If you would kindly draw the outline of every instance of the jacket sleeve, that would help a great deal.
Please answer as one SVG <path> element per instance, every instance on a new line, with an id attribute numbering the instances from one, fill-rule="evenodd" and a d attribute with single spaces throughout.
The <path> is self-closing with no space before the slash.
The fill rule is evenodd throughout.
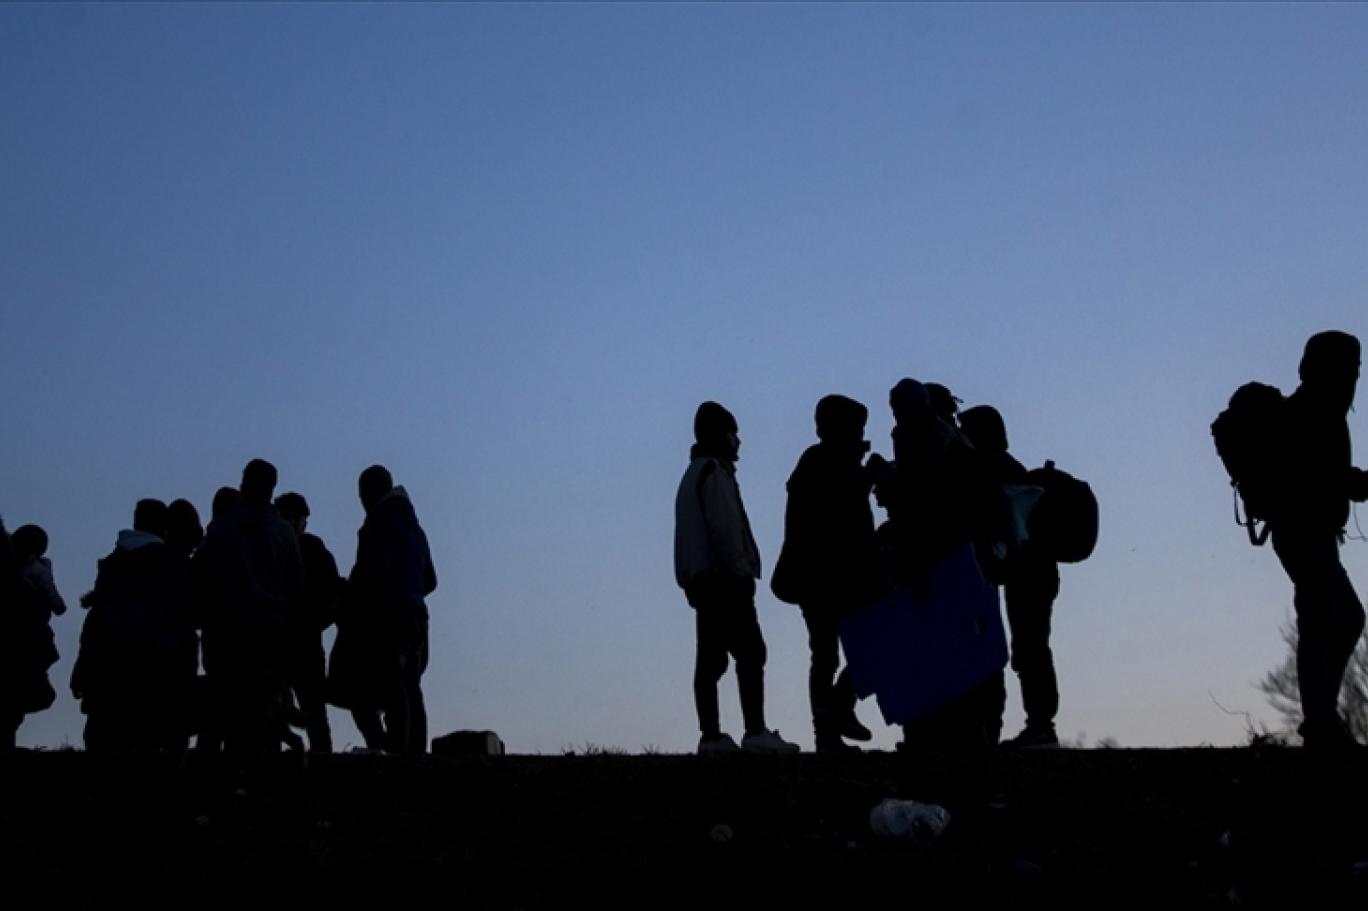
<path id="1" fill-rule="evenodd" d="M 46 558 L 41 558 L 38 562 L 38 568 L 32 572 L 30 579 L 36 589 L 47 610 L 54 616 L 59 616 L 65 613 L 66 605 L 55 585 L 50 561 Z"/>
<path id="2" fill-rule="evenodd" d="M 1346 492 L 1349 499 L 1355 502 L 1363 502 L 1368 499 L 1368 470 L 1350 467 Z"/>
<path id="3" fill-rule="evenodd" d="M 432 594 L 436 589 L 438 585 L 438 581 L 435 566 L 432 560 L 428 543 L 424 537 L 423 546 L 425 569 L 425 576 L 423 592 L 425 596 Z"/>
<path id="4" fill-rule="evenodd" d="M 738 495 L 718 469 L 706 473 L 700 484 L 700 497 L 703 516 L 716 555 L 723 569 L 730 574 L 745 578 L 754 578 L 754 572 L 748 555 L 751 551 L 749 527 Z"/>
<path id="5" fill-rule="evenodd" d="M 282 520 L 277 526 L 277 551 L 281 576 L 282 592 L 288 601 L 291 613 L 296 619 L 304 615 L 307 610 L 305 572 L 301 551 L 296 534 Z"/>

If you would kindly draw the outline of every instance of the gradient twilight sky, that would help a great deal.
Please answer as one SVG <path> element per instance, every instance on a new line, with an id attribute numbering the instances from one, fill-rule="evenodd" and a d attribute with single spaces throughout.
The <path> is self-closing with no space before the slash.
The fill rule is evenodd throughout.
<path id="1" fill-rule="evenodd" d="M 21 727 L 21 744 L 80 743 L 81 717 L 66 687 L 83 612 L 73 607 L 140 496 L 188 497 L 200 508 L 254 456 L 269 458 L 313 506 L 312 526 L 349 570 L 361 511 L 353 486 L 361 468 L 382 461 L 409 490 L 431 540 L 442 586 L 431 600 L 433 664 L 425 680 L 433 731 L 493 727 L 518 753 L 594 745 L 692 750 L 692 615 L 672 577 L 673 502 L 699 400 L 724 401 L 741 421 L 740 482 L 766 567 L 759 614 L 769 647 L 769 723 L 810 748 L 802 617 L 768 595 L 768 573 L 780 548 L 785 480 L 812 435 L 812 406 L 829 391 L 867 402 L 874 449 L 890 454 L 887 391 L 902 375 L 944 382 L 969 404 L 997 404 L 1023 462 L 1052 459 L 1095 485 L 1104 534 L 1092 560 L 1066 569 L 1054 619 L 1063 735 L 1114 736 L 1125 746 L 1240 742 L 1246 724 L 1212 702 L 1273 720 L 1252 684 L 1284 655 L 1277 628 L 1290 614 L 1290 583 L 1232 524 L 1230 494 L 1207 427 L 1237 384 L 1256 377 L 1290 390 L 1304 338 L 1331 326 L 1363 334 L 1368 271 L 1368 6 L 1242 5 L 194 5 L 0 6 L 0 379 L 5 384 L 0 509 L 9 525 L 42 523 L 71 613 L 56 620 L 58 704 Z M 721 691 L 726 727 L 741 733 L 733 676 Z M 1368 578 L 1368 545 L 1345 546 L 1350 576 Z M 332 713 L 339 745 L 361 742 L 345 716 Z M 1012 678 L 1007 734 L 1022 721 Z"/>

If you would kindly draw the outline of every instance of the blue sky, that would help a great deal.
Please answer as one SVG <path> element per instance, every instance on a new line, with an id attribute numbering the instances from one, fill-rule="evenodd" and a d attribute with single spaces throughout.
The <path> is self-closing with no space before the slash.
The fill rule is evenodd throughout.
<path id="1" fill-rule="evenodd" d="M 1272 719 L 1252 683 L 1283 657 L 1277 627 L 1290 614 L 1290 588 L 1269 551 L 1252 549 L 1230 521 L 1230 495 L 1207 428 L 1236 384 L 1255 377 L 1290 389 L 1304 338 L 1329 326 L 1361 333 L 1368 266 L 1368 71 L 1361 63 L 1368 8 L 1346 5 L 188 5 L 0 7 L 0 377 L 5 385 L 0 510 L 11 525 L 37 521 L 49 530 L 59 585 L 74 604 L 141 496 L 190 497 L 200 508 L 254 456 L 269 458 L 314 507 L 312 525 L 349 569 L 361 512 L 353 488 L 360 469 L 383 461 L 408 488 L 431 538 L 442 586 L 432 599 L 434 660 L 425 683 L 435 730 L 493 727 L 514 750 L 551 752 L 582 744 L 690 749 L 697 737 L 691 699 L 692 617 L 671 577 L 672 505 L 699 400 L 724 401 L 741 421 L 740 480 L 768 574 L 780 547 L 784 481 L 812 433 L 812 405 L 830 391 L 866 401 L 874 449 L 889 453 L 886 390 L 903 375 L 944 382 L 970 404 L 997 404 L 1023 461 L 1053 460 L 1092 482 L 1102 502 L 1103 539 L 1090 562 L 1065 569 L 1054 621 L 1063 735 L 1114 736 L 1127 745 L 1239 742 L 1246 723 L 1213 703 Z M 763 593 L 758 608 L 768 641 L 770 722 L 808 746 L 805 631 L 798 612 Z M 65 688 L 82 616 L 57 619 L 59 703 L 21 728 L 21 743 L 79 742 L 81 717 Z M 1362 579 L 1368 547 L 1348 544 L 1345 566 Z M 723 688 L 724 721 L 740 728 L 731 678 Z M 341 713 L 333 713 L 340 743 L 360 742 Z M 1021 722 L 1014 681 L 1008 727 Z"/>

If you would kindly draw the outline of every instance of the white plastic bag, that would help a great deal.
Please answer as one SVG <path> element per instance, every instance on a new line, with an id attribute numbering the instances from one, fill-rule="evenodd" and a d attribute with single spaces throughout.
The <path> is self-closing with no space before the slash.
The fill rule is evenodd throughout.
<path id="1" fill-rule="evenodd" d="M 941 806 L 914 801 L 887 798 L 870 811 L 870 827 L 874 834 L 884 838 L 909 840 L 922 845 L 929 845 L 938 839 L 950 821 L 949 812 Z"/>

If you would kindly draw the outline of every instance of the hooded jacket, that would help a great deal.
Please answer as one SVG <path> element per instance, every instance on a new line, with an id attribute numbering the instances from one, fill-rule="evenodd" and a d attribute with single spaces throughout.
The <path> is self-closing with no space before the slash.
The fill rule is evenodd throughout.
<path id="1" fill-rule="evenodd" d="M 691 461 L 682 478 L 677 493 L 675 508 L 674 564 L 677 584 L 686 589 L 703 576 L 721 574 L 748 579 L 761 578 L 761 560 L 741 498 L 732 461 L 717 456 L 700 445 L 695 445 L 691 453 Z"/>
<path id="2" fill-rule="evenodd" d="M 1287 416 L 1289 452 L 1286 496 L 1274 520 L 1275 527 L 1294 527 L 1316 532 L 1341 533 L 1350 515 L 1350 499 L 1363 500 L 1365 480 L 1363 471 L 1352 467 L 1352 446 L 1346 416 L 1332 404 L 1325 402 L 1303 384 L 1288 399 Z"/>
<path id="3" fill-rule="evenodd" d="M 383 625 L 398 624 L 405 629 L 416 623 L 426 623 L 429 612 L 424 598 L 435 590 L 438 583 L 426 536 L 418 521 L 414 508 L 404 488 L 396 485 L 370 509 L 359 531 L 356 561 L 349 577 L 346 597 L 351 609 L 371 618 L 381 619 Z"/>
<path id="4" fill-rule="evenodd" d="M 1302 382 L 1287 401 L 1285 434 L 1287 475 L 1282 502 L 1273 520 L 1275 531 L 1280 527 L 1315 533 L 1342 533 L 1350 513 L 1349 501 L 1368 498 L 1368 474 L 1352 466 L 1352 447 L 1347 418 L 1358 376 L 1360 354 L 1358 341 L 1344 332 L 1324 332 L 1309 339 L 1299 370 Z"/>
<path id="5" fill-rule="evenodd" d="M 281 664 L 287 629 L 297 626 L 303 611 L 304 571 L 296 534 L 270 503 L 243 502 L 230 512 L 212 521 L 192 562 L 192 590 L 195 602 L 203 612 L 203 659 L 207 673 L 245 662 L 273 667 Z"/>
<path id="6" fill-rule="evenodd" d="M 852 445 L 825 442 L 810 446 L 800 458 L 787 483 L 784 544 L 781 557 L 797 589 L 801 603 L 841 602 L 844 606 L 857 606 L 872 595 L 876 581 L 877 551 L 873 513 L 870 505 L 871 477 L 861 464 L 860 453 Z"/>
<path id="7" fill-rule="evenodd" d="M 180 560 L 172 554 L 160 537 L 139 530 L 121 530 L 114 550 L 99 562 L 95 585 L 81 633 L 78 656 L 71 676 L 71 688 L 88 706 L 93 702 L 144 689 L 176 676 L 193 677 L 195 670 L 193 651 L 193 629 L 186 612 Z"/>

